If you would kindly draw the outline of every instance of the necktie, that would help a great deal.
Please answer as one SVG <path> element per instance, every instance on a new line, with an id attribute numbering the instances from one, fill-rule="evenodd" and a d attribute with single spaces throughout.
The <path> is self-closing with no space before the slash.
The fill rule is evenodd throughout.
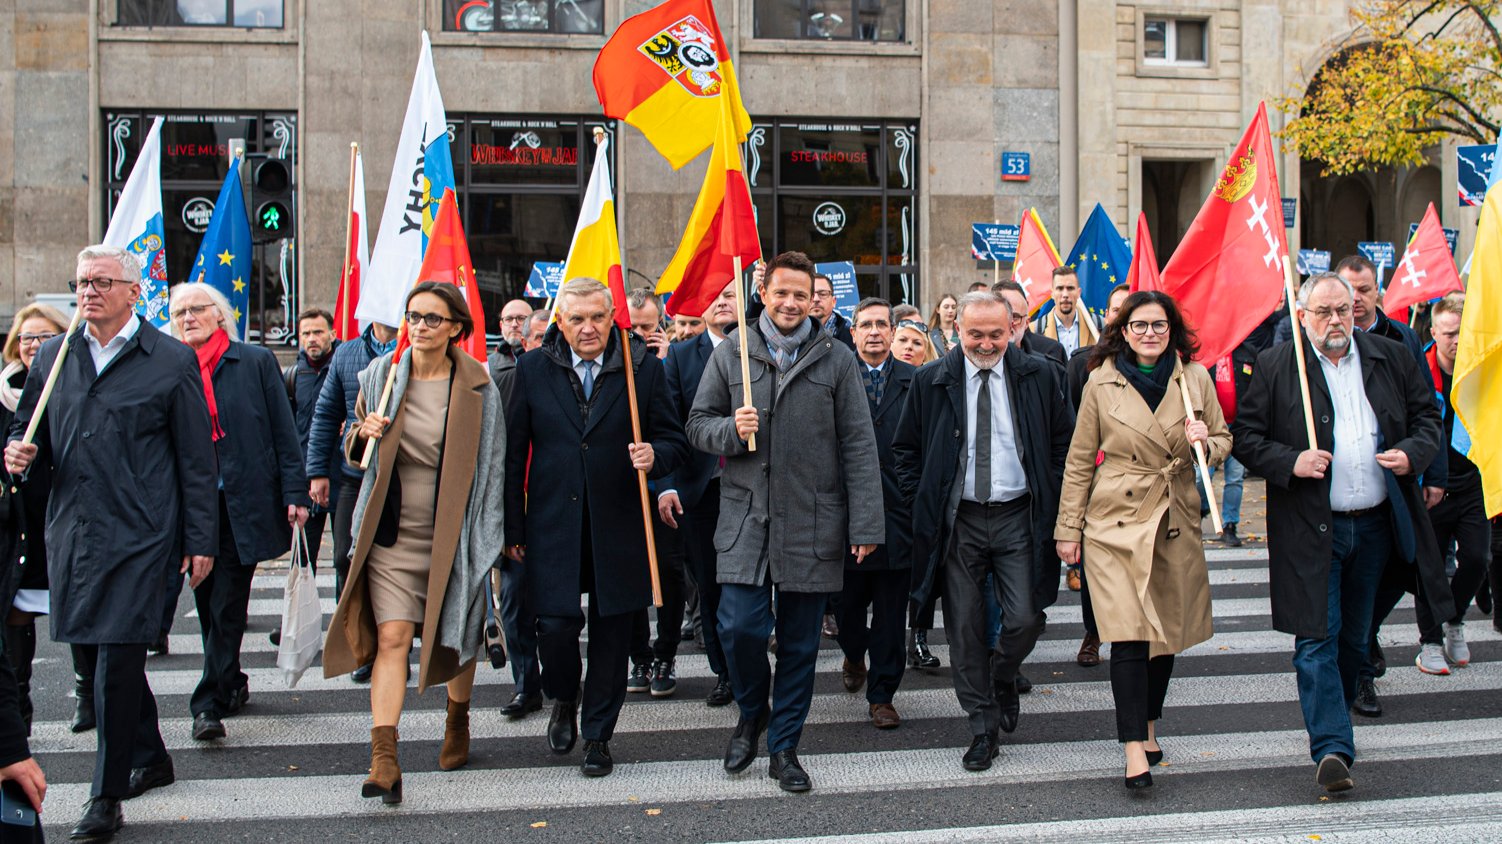
<path id="1" fill-rule="evenodd" d="M 866 385 L 869 402 L 873 411 L 879 407 L 883 396 L 884 378 L 882 369 L 867 369 L 868 376 Z"/>
<path id="2" fill-rule="evenodd" d="M 588 400 L 591 396 L 594 385 L 594 380 L 593 371 L 596 364 L 594 361 L 583 361 L 584 369 L 584 376 L 582 380 L 582 388 L 585 399 Z"/>
<path id="3" fill-rule="evenodd" d="M 975 472 L 974 495 L 978 502 L 988 502 L 991 497 L 991 446 L 991 395 L 989 385 L 992 371 L 988 369 L 978 370 L 977 376 L 980 380 L 976 405 L 976 417 L 974 426 L 976 462 Z"/>

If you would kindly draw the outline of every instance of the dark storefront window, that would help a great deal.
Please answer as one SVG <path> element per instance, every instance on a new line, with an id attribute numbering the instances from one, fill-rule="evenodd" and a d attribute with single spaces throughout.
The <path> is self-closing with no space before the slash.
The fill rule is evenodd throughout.
<path id="1" fill-rule="evenodd" d="M 756 123 L 746 145 L 746 170 L 751 186 L 764 253 L 769 255 L 788 250 L 804 251 L 817 262 L 851 261 L 855 266 L 861 295 L 880 295 L 896 303 L 914 301 L 917 294 L 916 126 L 908 122 L 875 120 L 841 123 L 789 120 Z"/>
<path id="2" fill-rule="evenodd" d="M 444 31 L 475 32 L 531 32 L 581 34 L 603 34 L 603 0 L 444 0 Z"/>
<path id="3" fill-rule="evenodd" d="M 504 302 L 521 296 L 535 261 L 561 262 L 566 259 L 595 155 L 593 128 L 603 126 L 613 135 L 613 125 L 594 118 L 568 116 L 544 117 L 450 114 L 455 180 L 467 238 L 491 334 Z"/>
<path id="4" fill-rule="evenodd" d="M 755 0 L 755 38 L 880 41 L 905 42 L 905 0 Z"/>
<path id="5" fill-rule="evenodd" d="M 118 0 L 116 26 L 198 26 L 244 28 L 282 28 L 284 24 L 283 0 Z"/>
<path id="6" fill-rule="evenodd" d="M 161 137 L 162 165 L 162 195 L 168 277 L 172 285 L 187 280 L 209 222 L 230 161 L 232 145 L 243 140 L 248 153 L 264 152 L 287 161 L 294 175 L 297 149 L 297 116 L 289 112 L 218 112 L 106 111 L 104 117 L 106 223 L 137 160 L 142 141 L 156 115 L 165 116 Z M 296 273 L 292 239 L 254 246 L 249 339 L 271 344 L 291 343 L 295 334 Z"/>

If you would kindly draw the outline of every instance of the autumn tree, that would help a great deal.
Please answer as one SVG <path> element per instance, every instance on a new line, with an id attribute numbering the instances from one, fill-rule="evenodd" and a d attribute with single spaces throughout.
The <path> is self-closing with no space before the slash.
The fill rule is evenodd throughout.
<path id="1" fill-rule="evenodd" d="M 1378 166 L 1412 166 L 1425 161 L 1425 149 L 1449 137 L 1490 144 L 1497 136 L 1502 108 L 1502 37 L 1497 26 L 1502 0 L 1369 0 L 1352 11 L 1359 28 L 1349 44 L 1321 68 L 1305 90 L 1278 103 L 1281 110 L 1292 117 L 1281 135 L 1305 158 L 1322 162 L 1326 174 L 1341 174 Z"/>

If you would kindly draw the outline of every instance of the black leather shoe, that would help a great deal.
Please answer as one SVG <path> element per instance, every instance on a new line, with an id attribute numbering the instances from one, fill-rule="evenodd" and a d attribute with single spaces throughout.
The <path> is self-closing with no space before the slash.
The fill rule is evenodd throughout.
<path id="1" fill-rule="evenodd" d="M 192 727 L 192 739 L 199 741 L 210 741 L 224 738 L 226 734 L 224 726 L 220 718 L 213 713 L 206 712 L 195 715 Z"/>
<path id="2" fill-rule="evenodd" d="M 271 644 L 278 647 L 280 646 L 282 634 L 282 630 L 279 628 L 272 631 L 268 634 L 268 638 Z"/>
<path id="3" fill-rule="evenodd" d="M 1374 679 L 1369 678 L 1361 678 L 1358 682 L 1358 686 L 1352 709 L 1359 715 L 1372 718 L 1381 717 L 1383 712 L 1375 687 Z"/>
<path id="4" fill-rule="evenodd" d="M 555 702 L 547 729 L 548 745 L 553 752 L 560 755 L 570 753 L 578 740 L 577 715 L 577 703 L 564 701 Z"/>
<path id="5" fill-rule="evenodd" d="M 755 760 L 762 732 L 766 729 L 770 716 L 769 710 L 765 710 L 751 722 L 741 717 L 727 746 L 724 762 L 724 769 L 730 773 L 741 773 Z"/>
<path id="6" fill-rule="evenodd" d="M 92 797 L 88 803 L 83 817 L 70 833 L 70 841 L 103 842 L 111 840 L 124 824 L 124 819 L 120 804 L 120 798 L 100 797 Z"/>
<path id="7" fill-rule="evenodd" d="M 728 676 L 721 676 L 713 690 L 707 696 L 705 700 L 706 705 L 712 707 L 720 707 L 730 704 L 734 699 L 733 691 Z"/>
<path id="8" fill-rule="evenodd" d="M 169 758 L 162 762 L 151 766 L 131 769 L 129 777 L 127 799 L 138 797 L 152 789 L 172 785 L 175 781 L 175 774 L 172 762 Z"/>
<path id="9" fill-rule="evenodd" d="M 812 781 L 799 762 L 794 748 L 770 754 L 769 777 L 778 780 L 779 787 L 786 792 L 801 793 L 812 789 Z"/>
<path id="10" fill-rule="evenodd" d="M 170 651 L 168 634 L 162 633 L 155 642 L 148 646 L 148 653 L 156 655 L 169 655 Z"/>
<path id="11" fill-rule="evenodd" d="M 71 732 L 79 733 L 94 729 L 96 725 L 92 680 L 86 684 L 82 681 L 76 681 L 75 690 L 76 699 L 75 712 L 70 727 Z"/>
<path id="12" fill-rule="evenodd" d="M 500 713 L 504 716 L 514 719 L 522 718 L 533 712 L 539 711 L 542 707 L 542 696 L 538 694 L 530 694 L 518 693 L 510 701 L 499 708 Z"/>
<path id="13" fill-rule="evenodd" d="M 360 684 L 366 684 L 370 682 L 373 669 L 373 663 L 355 669 L 350 675 L 353 682 Z"/>
<path id="14" fill-rule="evenodd" d="M 990 768 L 994 759 L 999 755 L 999 740 L 996 734 L 994 732 L 976 735 L 973 739 L 971 745 L 962 758 L 963 767 L 970 771 L 984 771 Z"/>
<path id="15" fill-rule="evenodd" d="M 910 633 L 911 643 L 909 649 L 909 666 L 926 670 L 936 669 L 942 665 L 940 659 L 931 652 L 927 640 L 928 630 L 915 630 Z"/>
<path id="16" fill-rule="evenodd" d="M 1018 694 L 1029 694 L 1033 689 L 1033 683 L 1020 671 L 1017 673 L 1016 684 Z"/>
<path id="17" fill-rule="evenodd" d="M 608 776 L 613 771 L 613 761 L 606 741 L 586 741 L 584 745 L 584 757 L 581 766 L 581 771 L 585 776 L 596 777 Z"/>
<path id="18" fill-rule="evenodd" d="M 1007 682 L 996 680 L 994 684 L 996 700 L 1000 709 L 1000 718 L 999 725 L 1002 731 L 1010 734 L 1016 730 L 1020 712 L 1020 700 L 1017 680 Z"/>
<path id="19" fill-rule="evenodd" d="M 232 693 L 226 711 L 226 716 L 238 715 L 247 703 L 250 696 L 249 693 L 248 684 L 241 686 Z"/>

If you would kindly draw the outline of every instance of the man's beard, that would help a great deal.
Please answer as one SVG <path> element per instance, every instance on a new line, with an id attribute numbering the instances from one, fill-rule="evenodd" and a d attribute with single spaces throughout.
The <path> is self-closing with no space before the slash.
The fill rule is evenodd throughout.
<path id="1" fill-rule="evenodd" d="M 1006 348 L 1003 346 L 998 348 L 992 353 L 987 355 L 977 350 L 964 349 L 963 352 L 966 358 L 979 369 L 992 369 L 999 361 Z"/>
<path id="2" fill-rule="evenodd" d="M 1340 332 L 1338 338 L 1335 331 L 1331 330 L 1317 340 L 1320 350 L 1325 352 L 1338 351 L 1342 351 L 1350 347 L 1351 340 L 1350 333 Z"/>

